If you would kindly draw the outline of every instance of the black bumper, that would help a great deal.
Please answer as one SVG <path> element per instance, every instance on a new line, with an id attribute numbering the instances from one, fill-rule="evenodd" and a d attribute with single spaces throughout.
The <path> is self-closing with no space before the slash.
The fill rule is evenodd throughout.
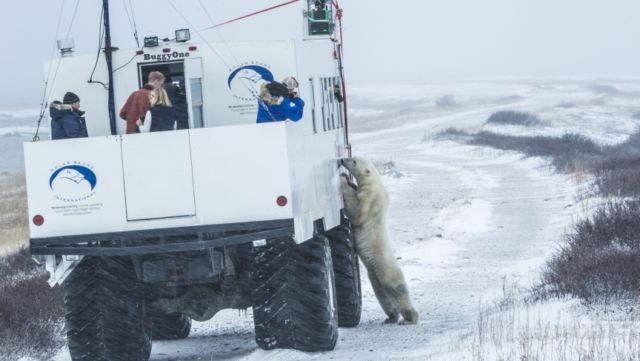
<path id="1" fill-rule="evenodd" d="M 265 239 L 283 237 L 289 237 L 294 235 L 294 224 L 292 219 L 279 220 L 187 227 L 108 233 L 42 238 L 31 238 L 30 243 L 30 252 L 35 255 L 76 255 L 99 256 L 121 256 L 184 252 L 191 251 L 206 250 L 211 248 L 235 245 Z"/>

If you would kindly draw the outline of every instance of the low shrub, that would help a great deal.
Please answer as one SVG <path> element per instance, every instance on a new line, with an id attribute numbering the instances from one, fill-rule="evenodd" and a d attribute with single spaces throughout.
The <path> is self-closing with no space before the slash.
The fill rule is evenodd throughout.
<path id="1" fill-rule="evenodd" d="M 576 296 L 589 301 L 603 298 L 640 297 L 640 221 L 640 201 L 633 200 L 609 204 L 596 211 L 593 216 L 578 223 L 573 233 L 566 236 L 566 243 L 557 254 L 549 261 L 543 274 L 543 281 L 555 294 Z"/>
<path id="2" fill-rule="evenodd" d="M 623 158 L 610 158 L 598 165 L 595 170 L 596 179 L 594 183 L 598 192 L 604 196 L 633 197 L 640 197 L 640 157 L 625 157 Z"/>
<path id="3" fill-rule="evenodd" d="M 602 148 L 591 140 L 581 135 L 571 133 L 558 137 L 538 136 L 528 137 L 505 135 L 483 131 L 474 135 L 469 144 L 488 146 L 504 150 L 515 150 L 520 151 L 529 156 L 533 156 L 550 157 L 552 164 L 562 171 L 570 171 L 584 168 L 586 164 L 590 164 L 597 163 L 602 154 Z"/>
<path id="4" fill-rule="evenodd" d="M 469 144 L 493 147 L 498 149 L 519 151 L 528 156 L 547 157 L 555 168 L 562 172 L 583 171 L 590 172 L 596 176 L 594 184 L 598 193 L 605 196 L 640 197 L 640 132 L 632 134 L 624 143 L 612 146 L 601 146 L 588 138 L 571 132 L 560 137 L 540 136 L 513 136 L 484 131 L 472 134 L 452 128 L 439 133 L 440 138 L 452 139 L 465 142 Z"/>
<path id="5" fill-rule="evenodd" d="M 63 322 L 63 299 L 62 292 L 60 287 L 51 288 L 46 281 L 48 276 L 44 270 L 33 262 L 28 249 L 22 249 L 17 253 L 0 258 L 0 323 L 0 348 L 4 359 L 18 359 L 22 357 L 29 357 L 37 359 L 45 359 L 50 356 L 54 350 L 60 347 L 63 342 L 62 336 Z"/>
<path id="6" fill-rule="evenodd" d="M 452 127 L 450 127 L 438 133 L 434 136 L 439 139 L 449 140 L 461 142 L 469 142 L 474 139 L 474 134 L 471 134 L 459 129 Z M 426 133 L 425 134 L 422 139 L 422 143 L 425 143 L 428 139 Z"/>
<path id="7" fill-rule="evenodd" d="M 497 124 L 502 125 L 507 124 L 512 125 L 533 126 L 538 125 L 542 122 L 538 117 L 532 114 L 524 112 L 512 111 L 499 111 L 494 113 L 487 119 L 486 123 L 491 124 Z"/>

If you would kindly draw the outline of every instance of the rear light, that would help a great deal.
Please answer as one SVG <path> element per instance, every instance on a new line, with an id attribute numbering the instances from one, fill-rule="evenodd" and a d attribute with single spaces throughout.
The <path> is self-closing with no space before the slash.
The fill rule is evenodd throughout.
<path id="1" fill-rule="evenodd" d="M 161 51 L 163 51 L 163 53 L 170 53 L 171 51 L 171 49 L 169 48 L 165 48 Z"/>
<path id="2" fill-rule="evenodd" d="M 288 202 L 287 198 L 284 196 L 279 196 L 277 199 L 277 204 L 282 207 L 286 206 Z"/>
<path id="3" fill-rule="evenodd" d="M 143 55 L 144 53 L 144 51 L 142 50 L 137 50 L 136 53 L 136 55 Z"/>
<path id="4" fill-rule="evenodd" d="M 44 217 L 41 215 L 35 215 L 33 218 L 33 223 L 37 226 L 41 226 L 44 222 Z"/>
<path id="5" fill-rule="evenodd" d="M 187 49 L 189 49 L 189 51 L 195 51 L 197 50 L 197 46 L 191 46 Z"/>

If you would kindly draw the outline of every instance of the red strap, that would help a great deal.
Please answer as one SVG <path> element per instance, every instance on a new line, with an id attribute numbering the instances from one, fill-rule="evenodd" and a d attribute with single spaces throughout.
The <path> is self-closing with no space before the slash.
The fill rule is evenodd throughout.
<path id="1" fill-rule="evenodd" d="M 203 31 L 206 30 L 215 28 L 224 25 L 243 19 L 262 13 L 270 11 L 299 1 L 301 0 L 292 0 L 287 2 L 277 5 L 249 14 L 233 19 L 202 29 Z"/>

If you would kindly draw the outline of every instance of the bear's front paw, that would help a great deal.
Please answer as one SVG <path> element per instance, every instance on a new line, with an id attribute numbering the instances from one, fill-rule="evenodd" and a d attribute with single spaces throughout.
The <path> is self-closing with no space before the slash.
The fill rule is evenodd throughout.
<path id="1" fill-rule="evenodd" d="M 365 217 L 356 215 L 356 217 L 353 217 L 355 218 L 351 220 L 352 225 L 359 226 L 361 226 L 365 221 Z"/>

